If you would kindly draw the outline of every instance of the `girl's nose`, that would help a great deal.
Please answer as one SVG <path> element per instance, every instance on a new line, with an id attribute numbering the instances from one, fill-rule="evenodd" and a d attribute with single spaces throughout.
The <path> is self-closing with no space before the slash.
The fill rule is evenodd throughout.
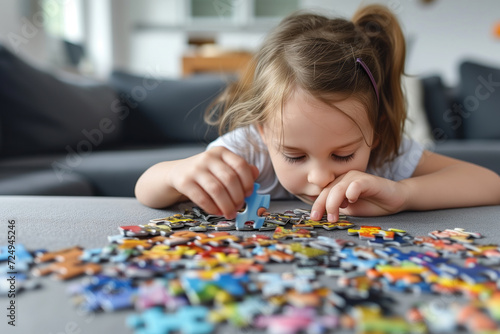
<path id="1" fill-rule="evenodd" d="M 308 182 L 317 186 L 321 188 L 322 189 L 324 188 L 335 179 L 335 175 L 334 172 L 327 168 L 325 168 L 321 166 L 318 166 L 309 171 L 308 176 Z"/>

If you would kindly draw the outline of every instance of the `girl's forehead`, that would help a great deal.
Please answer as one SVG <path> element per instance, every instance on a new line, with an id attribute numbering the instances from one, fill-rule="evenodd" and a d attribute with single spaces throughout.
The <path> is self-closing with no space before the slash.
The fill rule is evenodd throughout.
<path id="1" fill-rule="evenodd" d="M 282 112 L 278 113 L 279 117 L 280 123 L 286 123 L 290 121 L 302 118 L 315 119 L 323 124 L 333 117 L 337 119 L 340 117 L 346 118 L 359 127 L 363 128 L 367 127 L 371 127 L 368 116 L 368 112 L 364 104 L 352 96 L 346 97 L 339 94 L 325 94 L 322 99 L 316 97 L 302 89 L 298 88 L 293 91 L 284 102 L 282 108 Z"/>
<path id="2" fill-rule="evenodd" d="M 367 143 L 372 141 L 374 131 L 370 124 L 366 109 L 362 103 L 356 99 L 352 98 L 343 98 L 332 95 L 331 99 L 319 99 L 302 90 L 296 90 L 283 102 L 283 106 L 266 122 L 265 127 L 271 131 L 275 140 L 281 143 L 288 142 L 293 138 L 294 142 L 304 137 L 297 134 L 306 134 L 305 140 L 309 137 L 320 137 L 338 142 L 348 141 L 354 138 L 363 137 Z"/>

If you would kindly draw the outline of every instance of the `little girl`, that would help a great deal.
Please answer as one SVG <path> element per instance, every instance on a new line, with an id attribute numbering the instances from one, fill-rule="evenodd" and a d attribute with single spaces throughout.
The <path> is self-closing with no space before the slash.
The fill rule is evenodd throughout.
<path id="1" fill-rule="evenodd" d="M 254 181 L 261 185 L 260 192 L 270 194 L 272 199 L 298 198 L 312 205 L 311 219 L 319 220 L 326 211 L 329 221 L 336 221 L 340 213 L 356 216 L 386 215 L 406 210 L 428 210 L 444 208 L 500 204 L 500 177 L 488 169 L 427 151 L 415 142 L 402 136 L 405 117 L 405 101 L 401 87 L 405 56 L 405 40 L 395 16 L 386 8 L 376 4 L 358 10 L 352 20 L 330 19 L 316 14 L 298 13 L 285 18 L 269 35 L 254 59 L 251 78 L 228 88 L 208 117 L 225 134 L 210 144 L 205 152 L 182 160 L 162 162 L 151 167 L 138 180 L 135 191 L 137 199 L 147 206 L 161 208 L 189 199 L 209 213 L 223 215 L 230 220 L 244 204 L 244 198 L 252 193 Z"/>

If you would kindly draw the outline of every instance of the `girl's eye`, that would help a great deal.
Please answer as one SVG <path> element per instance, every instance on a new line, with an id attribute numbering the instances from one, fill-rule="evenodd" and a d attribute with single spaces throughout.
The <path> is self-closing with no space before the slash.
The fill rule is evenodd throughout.
<path id="1" fill-rule="evenodd" d="M 334 159 L 334 160 L 342 162 L 347 162 L 351 161 L 354 157 L 354 153 L 346 156 L 341 156 L 333 154 L 332 156 Z"/>
<path id="2" fill-rule="evenodd" d="M 284 159 L 289 163 L 297 163 L 301 161 L 305 158 L 305 156 L 291 157 L 292 156 L 283 155 Z"/>

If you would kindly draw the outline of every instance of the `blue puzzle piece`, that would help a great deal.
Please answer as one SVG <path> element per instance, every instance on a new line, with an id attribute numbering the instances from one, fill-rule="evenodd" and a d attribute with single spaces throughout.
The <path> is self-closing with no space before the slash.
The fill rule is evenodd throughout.
<path id="1" fill-rule="evenodd" d="M 181 278 L 182 285 L 191 302 L 196 304 L 210 301 L 213 297 L 211 288 L 209 287 L 214 286 L 229 293 L 231 295 L 237 297 L 243 297 L 246 293 L 245 286 L 249 281 L 248 275 L 235 276 L 229 273 L 222 273 L 211 279 L 206 279 L 200 278 L 197 274 L 187 273 Z"/>
<path id="2" fill-rule="evenodd" d="M 500 272 L 496 269 L 480 265 L 476 265 L 469 267 L 463 267 L 455 264 L 449 263 L 445 263 L 440 266 L 441 270 L 453 277 L 457 277 L 471 284 L 475 284 L 482 283 L 489 281 L 497 281 L 500 275 Z"/>
<path id="3" fill-rule="evenodd" d="M 432 255 L 415 251 L 404 252 L 397 248 L 391 247 L 387 247 L 382 249 L 376 249 L 375 252 L 378 255 L 392 262 L 401 263 L 407 261 L 413 262 L 425 266 L 435 266 L 444 263 L 448 262 L 448 259 L 442 257 L 432 256 Z"/>
<path id="4" fill-rule="evenodd" d="M 9 245 L 4 246 L 0 246 L 0 261 L 6 261 L 10 260 L 12 262 L 16 264 L 13 266 L 17 272 L 25 272 L 29 270 L 29 266 L 33 261 L 33 257 L 30 252 L 26 250 L 23 244 L 17 244 L 14 251 L 9 251 Z M 5 264 L 5 270 L 0 270 L 0 272 L 5 273 L 12 270 L 7 261 Z"/>
<path id="5" fill-rule="evenodd" d="M 377 238 L 374 240 L 367 240 L 367 242 L 370 246 L 381 247 L 394 247 L 392 246 L 399 247 L 408 246 L 412 244 L 411 241 L 412 237 L 408 236 L 404 236 L 398 235 L 396 233 L 393 240 L 385 240 L 382 238 Z"/>
<path id="6" fill-rule="evenodd" d="M 258 183 L 255 183 L 253 193 L 245 199 L 246 205 L 246 209 L 242 212 L 237 214 L 236 221 L 236 229 L 241 230 L 245 229 L 245 223 L 248 221 L 254 221 L 253 229 L 259 229 L 264 225 L 265 217 L 258 216 L 258 211 L 260 208 L 264 208 L 268 209 L 270 204 L 270 195 L 263 195 L 257 194 L 257 190 L 261 187 Z"/>
<path id="7" fill-rule="evenodd" d="M 353 267 L 360 269 L 369 269 L 373 268 L 377 265 L 381 264 L 385 264 L 387 263 L 386 259 L 379 258 L 369 259 L 364 259 L 358 256 L 355 250 L 351 248 L 347 248 L 340 251 L 341 263 L 341 267 L 349 269 Z"/>
<path id="8" fill-rule="evenodd" d="M 161 308 L 157 307 L 149 309 L 140 315 L 136 315 L 130 316 L 127 320 L 127 325 L 135 330 L 135 334 L 167 334 L 172 332 L 187 334 L 206 334 L 211 333 L 214 329 L 214 325 L 210 323 L 206 320 L 209 311 L 206 307 L 196 306 L 183 306 L 177 313 L 166 314 Z"/>
<path id="9" fill-rule="evenodd" d="M 0 261 L 6 261 L 8 260 L 10 255 L 16 256 L 15 257 L 15 262 L 27 262 L 31 263 L 33 259 L 32 255 L 25 249 L 24 245 L 18 243 L 15 247 L 14 251 L 12 251 L 12 255 L 9 251 L 8 245 L 4 246 L 0 246 Z"/>
<path id="10" fill-rule="evenodd" d="M 91 276 L 87 282 L 73 285 L 69 287 L 69 293 L 73 295 L 78 295 L 82 297 L 81 306 L 84 310 L 91 311 L 96 311 L 100 309 L 107 311 L 112 311 L 132 307 L 134 299 L 137 294 L 137 288 L 132 285 L 132 281 L 128 279 L 123 279 L 101 275 Z"/>

